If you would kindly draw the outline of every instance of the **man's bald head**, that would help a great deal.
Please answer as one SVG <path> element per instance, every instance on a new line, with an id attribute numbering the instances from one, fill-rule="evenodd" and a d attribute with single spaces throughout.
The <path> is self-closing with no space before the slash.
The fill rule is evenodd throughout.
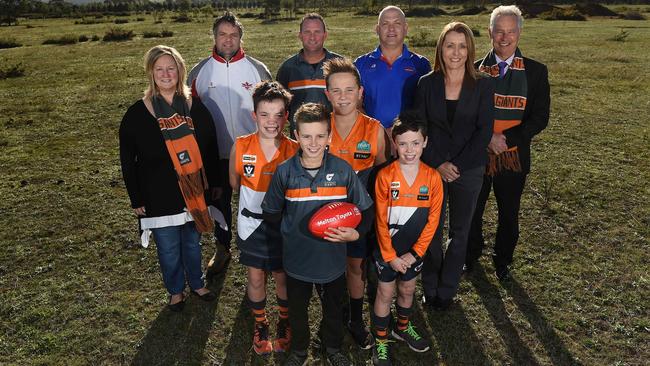
<path id="1" fill-rule="evenodd" d="M 404 40 L 407 34 L 408 28 L 404 12 L 399 7 L 393 6 L 386 6 L 380 13 L 378 19 L 378 23 L 376 26 L 376 32 L 379 38 L 381 47 L 383 52 L 389 49 L 401 49 L 404 43 Z"/>

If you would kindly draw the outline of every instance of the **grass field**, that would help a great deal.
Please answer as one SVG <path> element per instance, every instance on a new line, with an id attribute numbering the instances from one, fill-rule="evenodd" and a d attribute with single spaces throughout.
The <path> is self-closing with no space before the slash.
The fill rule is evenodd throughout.
<path id="1" fill-rule="evenodd" d="M 187 23 L 154 24 L 151 17 L 140 23 L 133 20 L 121 27 L 134 30 L 137 38 L 123 43 L 87 42 L 67 46 L 41 45 L 44 40 L 69 35 L 102 35 L 113 24 L 75 25 L 72 19 L 26 20 L 16 27 L 0 27 L 0 38 L 15 38 L 23 47 L 0 50 L 0 68 L 22 62 L 26 76 L 0 80 L 0 244 L 0 365 L 170 364 L 239 365 L 279 364 L 283 357 L 259 358 L 251 351 L 252 319 L 244 307 L 245 270 L 233 259 L 227 274 L 209 284 L 221 296 L 209 306 L 192 297 L 181 315 L 165 310 L 166 297 L 154 249 L 137 246 L 137 224 L 132 214 L 120 172 L 117 131 L 123 113 L 140 95 L 146 84 L 141 60 L 148 47 L 161 43 L 176 47 L 191 66 L 211 52 L 210 17 Z M 549 65 L 553 110 L 549 126 L 533 143 L 533 166 L 523 200 L 521 218 L 522 231 L 511 282 L 498 284 L 488 255 L 476 273 L 463 279 L 455 305 L 446 313 L 430 312 L 416 304 L 415 323 L 431 333 L 432 351 L 416 355 L 401 343 L 394 348 L 400 365 L 572 365 L 643 365 L 650 359 L 650 256 L 650 128 L 650 22 L 592 18 L 585 22 L 526 21 L 520 46 L 524 54 Z M 297 51 L 296 21 L 263 25 L 257 20 L 245 20 L 245 51 L 266 63 L 274 74 L 281 61 Z M 376 38 L 371 29 L 376 18 L 331 13 L 328 17 L 330 35 L 326 47 L 353 58 L 376 47 Z M 449 17 L 410 19 L 411 35 L 426 29 L 436 36 Z M 488 50 L 487 15 L 457 18 L 482 29 L 477 42 L 480 56 Z M 357 364 L 365 364 L 371 353 L 357 350 L 346 335 L 345 350 Z M 159 31 L 164 28 L 174 32 L 174 37 L 162 39 L 141 38 L 144 31 Z M 488 236 L 492 240 L 495 218 L 493 201 L 486 216 Z M 204 237 L 204 259 L 213 254 L 212 238 Z M 624 42 L 608 40 L 623 30 L 629 33 Z M 413 48 L 433 60 L 433 48 Z M 320 364 L 320 355 L 313 353 L 312 362 Z"/>

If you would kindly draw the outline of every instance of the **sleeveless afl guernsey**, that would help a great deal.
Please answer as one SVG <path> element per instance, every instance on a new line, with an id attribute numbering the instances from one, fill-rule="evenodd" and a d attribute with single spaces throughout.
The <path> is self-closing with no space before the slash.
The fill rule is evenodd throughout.
<path id="1" fill-rule="evenodd" d="M 408 252 L 412 248 L 420 257 L 424 256 L 435 234 L 439 221 L 443 196 L 443 188 L 440 176 L 436 170 L 421 162 L 417 176 L 412 185 L 409 185 L 403 175 L 398 161 L 395 161 L 379 171 L 375 185 L 376 229 L 380 252 L 375 251 L 375 255 L 379 260 L 378 254 L 386 263 Z"/>
<path id="2" fill-rule="evenodd" d="M 378 153 L 377 138 L 378 131 L 381 126 L 379 121 L 360 112 L 348 136 L 344 139 L 341 137 L 336 128 L 334 112 L 331 117 L 332 139 L 328 149 L 330 153 L 344 160 L 349 163 L 357 174 L 364 185 L 367 185 L 370 170 L 374 165 L 376 157 Z"/>
<path id="3" fill-rule="evenodd" d="M 238 243 L 239 248 L 242 253 L 260 259 L 281 258 L 282 254 L 281 248 L 282 246 L 280 234 L 277 228 L 262 220 L 262 213 L 261 204 L 277 166 L 295 154 L 298 148 L 298 143 L 282 135 L 280 139 L 280 145 L 271 161 L 267 161 L 260 145 L 258 133 L 237 137 L 235 144 L 235 169 L 241 179 L 237 225 Z"/>

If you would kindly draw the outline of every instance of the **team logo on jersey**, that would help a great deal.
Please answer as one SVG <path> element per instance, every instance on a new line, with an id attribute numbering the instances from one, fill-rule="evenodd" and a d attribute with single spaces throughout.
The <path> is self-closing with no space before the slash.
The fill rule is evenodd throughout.
<path id="1" fill-rule="evenodd" d="M 245 164 L 243 167 L 244 176 L 248 178 L 254 177 L 255 166 L 251 164 Z"/>
<path id="2" fill-rule="evenodd" d="M 370 65 L 371 70 L 372 69 L 375 69 L 376 67 L 376 63 L 374 63 Z"/>
<path id="3" fill-rule="evenodd" d="M 399 199 L 399 189 L 391 189 L 391 195 L 393 200 L 395 200 Z"/>
<path id="4" fill-rule="evenodd" d="M 424 185 L 419 188 L 419 193 L 422 194 L 428 194 L 429 191 L 427 186 L 425 185 Z"/>
<path id="5" fill-rule="evenodd" d="M 241 84 L 243 88 L 247 90 L 248 92 L 253 86 L 254 85 L 248 82 L 245 82 Z"/>
<path id="6" fill-rule="evenodd" d="M 354 153 L 354 159 L 367 159 L 371 156 L 370 152 L 371 148 L 371 146 L 367 141 L 363 140 L 357 144 L 356 148 L 357 152 Z"/>
<path id="7" fill-rule="evenodd" d="M 362 151 L 369 152 L 371 149 L 371 145 L 367 141 L 363 140 L 358 143 L 356 148 L 357 148 L 358 151 Z"/>
<path id="8" fill-rule="evenodd" d="M 187 151 L 183 151 L 178 153 L 177 154 L 177 155 L 180 165 L 184 165 L 191 162 L 191 160 L 188 152 Z"/>
<path id="9" fill-rule="evenodd" d="M 244 154 L 242 157 L 242 161 L 245 163 L 255 163 L 256 161 L 256 155 L 250 155 Z"/>
<path id="10" fill-rule="evenodd" d="M 326 174 L 326 180 L 329 182 L 331 182 L 334 176 L 334 173 L 329 173 L 331 174 Z"/>
<path id="11" fill-rule="evenodd" d="M 396 182 L 391 182 L 391 183 L 390 187 L 393 188 L 400 188 L 400 182 L 398 181 L 394 181 Z"/>

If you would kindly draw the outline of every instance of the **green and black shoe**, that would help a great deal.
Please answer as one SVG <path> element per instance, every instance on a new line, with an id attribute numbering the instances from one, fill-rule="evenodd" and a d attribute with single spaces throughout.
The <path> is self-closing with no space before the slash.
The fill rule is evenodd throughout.
<path id="1" fill-rule="evenodd" d="M 419 335 L 410 321 L 409 321 L 406 328 L 403 330 L 398 330 L 397 328 L 393 328 L 391 335 L 395 339 L 406 342 L 411 349 L 416 352 L 420 353 L 428 351 L 430 347 L 429 343 L 426 339 Z"/>

